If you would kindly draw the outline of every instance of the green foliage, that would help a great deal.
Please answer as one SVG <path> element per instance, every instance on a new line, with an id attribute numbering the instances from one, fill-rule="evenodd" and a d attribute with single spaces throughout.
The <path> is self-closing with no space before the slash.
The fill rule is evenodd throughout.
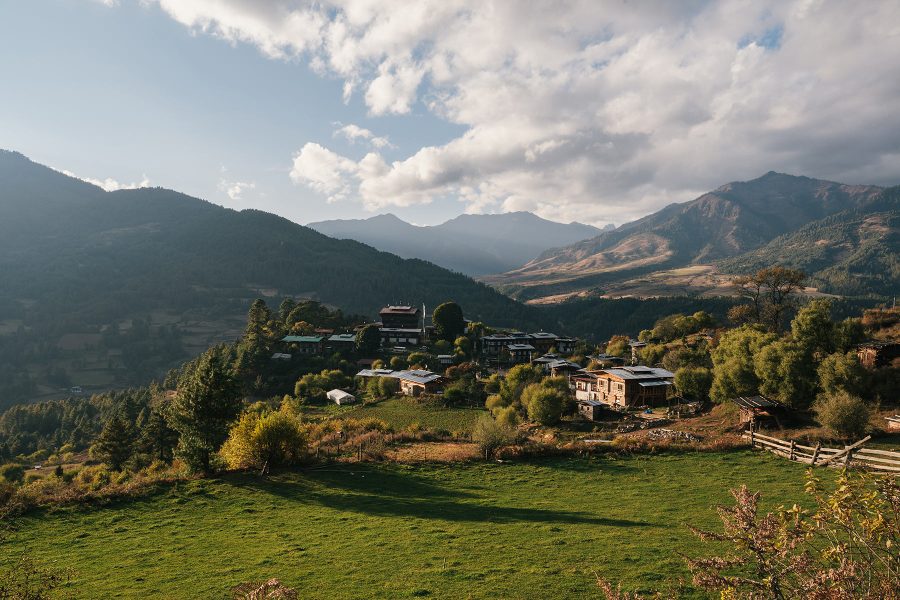
<path id="1" fill-rule="evenodd" d="M 178 392 L 170 405 L 169 418 L 171 427 L 180 433 L 176 453 L 191 470 L 207 473 L 211 471 L 211 458 L 225 440 L 231 423 L 241 411 L 241 397 L 239 387 L 236 380 L 223 362 L 220 348 L 213 348 L 202 356 L 193 372 L 188 374 L 179 386 Z"/>
<path id="2" fill-rule="evenodd" d="M 508 418 L 503 423 L 487 414 L 481 416 L 476 420 L 471 433 L 472 439 L 478 446 L 485 459 L 489 459 L 493 457 L 497 451 L 513 442 L 515 438 L 515 431 L 508 423 Z"/>
<path id="3" fill-rule="evenodd" d="M 813 300 L 799 310 L 791 323 L 791 334 L 795 342 L 801 346 L 803 351 L 812 356 L 822 357 L 835 351 L 835 324 L 832 318 L 830 300 Z"/>
<path id="4" fill-rule="evenodd" d="M 678 313 L 659 319 L 654 325 L 653 330 L 646 330 L 641 332 L 646 339 L 638 338 L 642 341 L 653 340 L 666 343 L 716 326 L 716 322 L 710 314 L 702 310 L 690 315 L 685 315 Z"/>
<path id="5" fill-rule="evenodd" d="M 25 467 L 18 464 L 6 464 L 1 466 L 0 467 L 0 476 L 6 483 L 17 483 L 23 480 L 25 471 Z"/>
<path id="6" fill-rule="evenodd" d="M 837 352 L 826 357 L 819 365 L 817 371 L 819 386 L 821 392 L 828 395 L 843 392 L 851 394 L 860 394 L 864 391 L 866 380 L 866 372 L 859 363 L 858 356 L 852 352 L 844 354 Z"/>
<path id="7" fill-rule="evenodd" d="M 764 348 L 774 342 L 778 338 L 773 334 L 764 332 L 752 326 L 746 325 L 726 332 L 721 338 L 718 345 L 711 353 L 714 367 L 714 378 L 710 393 L 711 399 L 719 404 L 737 396 L 755 395 L 759 390 L 760 382 L 754 366 L 754 357 Z"/>
<path id="8" fill-rule="evenodd" d="M 0 571 L 0 598 L 12 600 L 49 600 L 60 596 L 54 592 L 69 583 L 72 577 L 72 572 L 51 566 L 46 566 L 39 563 L 30 555 L 24 552 L 9 563 Z"/>
<path id="9" fill-rule="evenodd" d="M 439 338 L 448 341 L 452 341 L 465 332 L 465 323 L 462 309 L 457 303 L 452 302 L 445 302 L 436 307 L 432 315 L 432 322 L 435 328 L 435 332 Z"/>
<path id="10" fill-rule="evenodd" d="M 702 402 L 708 400 L 713 380 L 713 374 L 710 369 L 703 367 L 694 367 L 689 366 L 679 368 L 675 373 L 674 383 L 678 393 L 684 397 Z"/>
<path id="11" fill-rule="evenodd" d="M 381 400 L 393 397 L 399 392 L 399 380 L 391 377 L 370 377 L 365 383 L 366 394 L 370 400 Z"/>
<path id="12" fill-rule="evenodd" d="M 762 268 L 753 274 L 736 277 L 732 282 L 747 302 L 744 306 L 736 308 L 729 312 L 729 319 L 738 324 L 756 324 L 765 326 L 769 331 L 780 332 L 788 314 L 795 307 L 797 292 L 801 289 L 806 276 L 802 271 L 776 266 Z"/>
<path id="13" fill-rule="evenodd" d="M 503 401 L 505 406 L 512 405 L 519 405 L 522 393 L 526 386 L 530 384 L 540 382 L 544 377 L 544 372 L 539 366 L 528 364 L 522 364 L 511 367 L 500 383 L 499 394 Z"/>
<path id="14" fill-rule="evenodd" d="M 630 341 L 627 336 L 619 335 L 613 335 L 610 339 L 606 346 L 605 352 L 613 356 L 624 357 L 628 355 L 630 351 Z"/>
<path id="15" fill-rule="evenodd" d="M 116 471 L 122 470 L 126 463 L 133 455 L 135 443 L 135 431 L 131 422 L 119 415 L 115 415 L 106 423 L 91 449 L 92 454 L 108 465 L 112 469 Z"/>
<path id="16" fill-rule="evenodd" d="M 555 385 L 549 381 L 546 382 L 531 384 L 524 389 L 521 395 L 521 403 L 527 412 L 529 419 L 542 425 L 553 425 L 559 421 L 568 401 L 570 394 L 568 388 L 564 392 L 559 390 L 559 386 Z"/>
<path id="17" fill-rule="evenodd" d="M 304 429 L 300 421 L 295 415 L 282 411 L 275 411 L 261 416 L 254 412 L 245 412 L 229 432 L 228 437 L 221 449 L 221 453 L 229 468 L 240 469 L 282 466 L 295 464 L 304 458 L 306 450 L 306 439 Z"/>
<path id="18" fill-rule="evenodd" d="M 683 367 L 712 367 L 711 354 L 704 343 L 697 347 L 683 346 L 677 346 L 668 350 L 665 354 L 661 361 L 663 367 L 668 370 L 674 372 Z"/>
<path id="19" fill-rule="evenodd" d="M 760 393 L 764 395 L 778 400 L 784 404 L 796 408 L 805 408 L 815 397 L 817 382 L 815 365 L 807 349 L 794 341 L 785 339 L 776 341 L 761 348 L 756 353 L 754 359 L 754 367 Z"/>
<path id="20" fill-rule="evenodd" d="M 381 337 L 379 327 L 374 324 L 369 324 L 358 331 L 356 335 L 356 348 L 359 353 L 365 355 L 371 355 L 379 350 L 381 342 Z"/>
<path id="21" fill-rule="evenodd" d="M 843 391 L 839 391 L 831 394 L 824 394 L 817 399 L 814 405 L 814 409 L 818 422 L 833 434 L 845 439 L 855 439 L 865 434 L 869 426 L 870 410 L 867 404 L 860 398 Z"/>

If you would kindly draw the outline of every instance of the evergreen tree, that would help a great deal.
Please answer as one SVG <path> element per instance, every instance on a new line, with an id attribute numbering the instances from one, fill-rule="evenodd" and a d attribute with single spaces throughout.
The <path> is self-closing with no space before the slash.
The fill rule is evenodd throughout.
<path id="1" fill-rule="evenodd" d="M 184 460 L 192 471 L 209 472 L 211 468 L 211 458 L 227 437 L 229 426 L 241 411 L 241 397 L 238 383 L 222 360 L 221 349 L 213 348 L 202 355 L 195 369 L 183 381 L 175 398 L 171 403 L 168 416 L 170 424 L 180 435 L 176 455 Z"/>
<path id="2" fill-rule="evenodd" d="M 92 449 L 94 455 L 105 463 L 113 470 L 121 470 L 125 464 L 131 457 L 134 449 L 135 437 L 134 428 L 130 421 L 117 414 L 112 417 L 107 421 L 95 442 Z"/>
<path id="3" fill-rule="evenodd" d="M 360 354 L 370 355 L 374 353 L 379 349 L 381 342 L 381 335 L 378 326 L 374 324 L 369 324 L 358 331 L 356 337 L 356 345 L 357 349 Z"/>
<path id="4" fill-rule="evenodd" d="M 141 429 L 139 444 L 141 451 L 147 455 L 150 460 L 156 460 L 168 463 L 172 460 L 174 449 L 178 442 L 178 432 L 171 428 L 165 417 L 165 411 L 161 408 L 152 408 L 144 425 Z"/>
<path id="5" fill-rule="evenodd" d="M 442 304 L 435 308 L 432 316 L 432 320 L 437 336 L 441 339 L 451 342 L 461 335 L 465 332 L 465 323 L 461 307 L 455 302 L 450 301 Z"/>

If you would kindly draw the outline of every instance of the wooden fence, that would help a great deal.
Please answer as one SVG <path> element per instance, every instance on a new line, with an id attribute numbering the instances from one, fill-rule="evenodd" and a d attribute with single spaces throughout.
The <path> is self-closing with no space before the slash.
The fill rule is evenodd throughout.
<path id="1" fill-rule="evenodd" d="M 863 444 L 870 440 L 870 436 L 842 449 L 827 448 L 818 444 L 814 447 L 799 444 L 792 440 L 787 441 L 750 431 L 741 437 L 750 441 L 753 447 L 760 447 L 791 460 L 815 466 L 860 467 L 876 471 L 900 473 L 900 452 L 887 451 L 863 448 Z"/>

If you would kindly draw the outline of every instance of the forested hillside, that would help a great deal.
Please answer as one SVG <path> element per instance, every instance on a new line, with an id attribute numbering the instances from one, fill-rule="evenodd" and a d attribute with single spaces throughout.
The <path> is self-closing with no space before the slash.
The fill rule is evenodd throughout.
<path id="1" fill-rule="evenodd" d="M 808 284 L 830 293 L 845 295 L 877 294 L 883 296 L 892 296 L 900 293 L 900 186 L 883 191 L 879 201 L 864 210 L 850 210 L 811 223 L 794 232 L 778 237 L 759 249 L 721 262 L 718 267 L 724 273 L 747 273 L 776 264 L 804 271 L 810 276 Z"/>

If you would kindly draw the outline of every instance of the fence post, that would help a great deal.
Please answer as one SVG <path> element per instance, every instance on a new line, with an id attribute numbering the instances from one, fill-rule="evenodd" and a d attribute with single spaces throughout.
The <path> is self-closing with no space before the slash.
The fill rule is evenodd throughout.
<path id="1" fill-rule="evenodd" d="M 790 447 L 790 451 L 789 460 L 795 460 L 795 441 L 791 439 Z"/>
<path id="2" fill-rule="evenodd" d="M 752 419 L 749 423 L 750 438 L 751 444 L 751 448 L 755 447 L 754 430 L 753 426 L 753 422 Z"/>
<path id="3" fill-rule="evenodd" d="M 845 467 L 845 468 L 849 466 L 852 456 L 854 450 L 853 449 L 849 449 L 845 457 L 843 466 Z"/>
<path id="4" fill-rule="evenodd" d="M 820 442 L 817 442 L 811 461 L 811 466 L 815 466 L 819 452 L 820 452 L 821 444 Z"/>

